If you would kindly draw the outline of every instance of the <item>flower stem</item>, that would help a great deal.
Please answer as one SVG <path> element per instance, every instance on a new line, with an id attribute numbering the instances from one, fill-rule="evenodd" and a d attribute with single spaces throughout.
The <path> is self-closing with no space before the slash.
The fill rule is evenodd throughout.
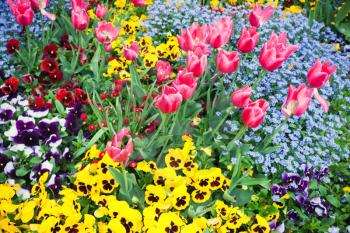
<path id="1" fill-rule="evenodd" d="M 214 129 L 212 132 L 212 134 L 214 137 L 216 133 L 224 123 L 225 122 L 227 118 L 230 114 L 233 109 L 233 107 L 229 107 L 227 110 L 226 114 L 224 115 L 222 119 L 219 123 Z"/>
<path id="2" fill-rule="evenodd" d="M 265 76 L 267 73 L 267 71 L 263 69 L 262 70 L 256 81 L 254 83 L 252 87 L 253 90 L 257 90 L 256 89 L 260 82 Z"/>
<path id="3" fill-rule="evenodd" d="M 146 148 L 147 148 L 153 143 L 155 139 L 163 129 L 165 125 L 165 124 L 168 120 L 168 115 L 166 114 L 161 113 L 162 121 L 159 127 L 148 144 L 147 144 Z"/>

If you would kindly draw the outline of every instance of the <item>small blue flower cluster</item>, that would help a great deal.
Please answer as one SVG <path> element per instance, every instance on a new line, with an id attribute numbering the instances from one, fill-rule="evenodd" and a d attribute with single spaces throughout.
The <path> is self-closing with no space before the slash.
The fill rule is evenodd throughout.
<path id="1" fill-rule="evenodd" d="M 233 77 L 243 85 L 253 85 L 261 70 L 258 58 L 263 43 L 267 42 L 272 31 L 278 34 L 284 31 L 288 32 L 289 44 L 297 44 L 301 47 L 294 55 L 290 57 L 280 69 L 265 76 L 258 86 L 253 99 L 263 98 L 269 101 L 270 107 L 264 122 L 261 127 L 252 130 L 243 138 L 242 142 L 256 144 L 269 134 L 285 119 L 281 111 L 281 107 L 287 96 L 287 89 L 290 84 L 297 86 L 306 81 L 306 74 L 318 57 L 323 61 L 328 60 L 338 68 L 336 73 L 332 75 L 330 82 L 320 90 L 322 96 L 332 103 L 329 113 L 324 113 L 318 103 L 313 100 L 305 114 L 300 117 L 294 117 L 290 119 L 288 125 L 273 139 L 273 144 L 281 146 L 275 151 L 267 154 L 262 154 L 252 150 L 247 154 L 254 159 L 256 164 L 260 164 L 264 173 L 276 173 L 278 169 L 293 171 L 299 170 L 302 164 L 308 164 L 315 167 L 331 165 L 333 161 L 338 161 L 342 158 L 347 158 L 350 152 L 348 148 L 344 148 L 338 144 L 337 140 L 342 141 L 346 140 L 341 129 L 346 123 L 346 105 L 336 106 L 334 100 L 342 100 L 348 101 L 349 97 L 345 91 L 350 88 L 350 79 L 346 78 L 348 74 L 350 65 L 349 54 L 339 51 L 335 51 L 333 43 L 344 43 L 341 39 L 328 28 L 321 23 L 316 22 L 310 27 L 308 23 L 308 18 L 301 14 L 284 13 L 281 9 L 277 9 L 273 17 L 259 29 L 261 35 L 259 46 L 255 49 L 256 53 L 251 57 L 242 58 L 241 66 L 238 72 L 228 76 L 224 83 L 231 83 Z M 225 15 L 232 17 L 234 21 L 234 32 L 231 41 L 235 48 L 243 26 L 249 27 L 247 17 L 249 11 L 243 7 L 228 7 L 221 13 L 215 12 L 204 6 L 200 6 L 192 0 L 173 0 L 164 2 L 156 0 L 153 5 L 148 9 L 149 19 L 145 24 L 151 36 L 165 36 L 169 30 L 174 34 L 178 34 L 180 30 L 189 26 L 195 21 L 201 23 L 209 23 L 216 20 Z M 237 132 L 241 123 L 228 119 L 223 131 Z M 228 94 L 232 92 L 232 89 L 227 89 Z"/>

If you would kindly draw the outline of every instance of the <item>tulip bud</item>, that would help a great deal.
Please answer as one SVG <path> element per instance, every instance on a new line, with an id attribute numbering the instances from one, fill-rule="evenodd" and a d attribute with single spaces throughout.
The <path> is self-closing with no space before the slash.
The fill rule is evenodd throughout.
<path id="1" fill-rule="evenodd" d="M 186 67 L 189 72 L 193 72 L 194 76 L 199 77 L 203 75 L 206 69 L 207 65 L 207 57 L 208 56 L 204 55 L 199 56 L 194 53 L 195 52 L 189 51 L 187 55 L 187 60 Z"/>
<path id="2" fill-rule="evenodd" d="M 224 50 L 220 50 L 217 57 L 216 62 L 217 65 L 219 70 L 224 73 L 231 73 L 237 70 L 239 63 L 240 59 L 237 52 L 235 51 L 229 52 Z"/>
<path id="3" fill-rule="evenodd" d="M 128 47 L 125 43 L 124 46 L 124 55 L 125 59 L 130 60 L 135 60 L 137 58 L 139 51 L 138 44 L 136 41 L 134 42 L 129 46 Z"/>
<path id="4" fill-rule="evenodd" d="M 244 28 L 243 27 L 242 32 L 238 42 L 238 49 L 243 53 L 248 53 L 252 52 L 258 43 L 260 34 L 256 32 L 256 28 L 254 27 L 252 27 L 248 29 Z"/>
<path id="5" fill-rule="evenodd" d="M 336 66 L 330 66 L 330 61 L 327 61 L 322 64 L 322 62 L 318 58 L 315 63 L 308 72 L 307 75 L 307 80 L 311 87 L 316 88 L 322 88 L 328 81 L 330 77 L 336 70 Z"/>
<path id="6" fill-rule="evenodd" d="M 224 17 L 219 20 L 212 23 L 213 24 L 209 26 L 209 32 L 208 41 L 213 48 L 219 48 L 225 45 L 231 37 L 233 29 L 233 21 L 228 17 Z"/>
<path id="7" fill-rule="evenodd" d="M 154 105 L 160 109 L 160 111 L 166 114 L 172 113 L 176 111 L 179 107 L 182 101 L 182 96 L 175 88 L 167 86 L 165 86 L 162 94 L 156 97 L 154 101 Z"/>
<path id="8" fill-rule="evenodd" d="M 187 70 L 183 70 L 179 72 L 176 78 L 172 83 L 172 87 L 176 88 L 182 96 L 184 100 L 191 98 L 195 91 L 198 83 L 198 79 L 194 77 L 192 72 L 187 72 Z"/>
<path id="9" fill-rule="evenodd" d="M 266 42 L 263 47 L 259 57 L 259 61 L 263 68 L 266 70 L 271 72 L 277 69 L 282 66 L 283 62 L 289 58 L 298 48 L 298 46 L 296 45 L 287 45 L 287 33 L 285 32 L 281 33 L 278 37 L 273 31 L 267 44 Z"/>
<path id="10" fill-rule="evenodd" d="M 96 10 L 96 14 L 97 18 L 102 19 L 106 17 L 107 12 L 107 8 L 106 6 L 102 4 L 98 4 Z"/>
<path id="11" fill-rule="evenodd" d="M 254 6 L 253 10 L 249 13 L 249 17 L 248 18 L 251 25 L 255 27 L 259 27 L 260 26 L 268 20 L 273 14 L 275 9 L 273 7 L 269 6 L 268 6 L 263 9 L 257 2 Z"/>
<path id="12" fill-rule="evenodd" d="M 264 100 L 260 99 L 256 101 L 249 104 L 242 112 L 242 120 L 244 125 L 250 128 L 255 128 L 259 126 L 262 122 L 265 116 L 267 108 L 269 107 L 269 104 Z"/>
<path id="13" fill-rule="evenodd" d="M 234 106 L 241 109 L 245 107 L 251 102 L 250 98 L 252 93 L 252 88 L 248 86 L 241 88 L 232 93 L 231 101 Z"/>

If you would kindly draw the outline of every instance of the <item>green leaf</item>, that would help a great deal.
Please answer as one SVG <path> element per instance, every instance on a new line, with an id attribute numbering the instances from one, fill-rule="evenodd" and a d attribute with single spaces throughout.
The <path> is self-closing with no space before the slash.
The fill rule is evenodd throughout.
<path id="1" fill-rule="evenodd" d="M 327 197 L 326 195 L 326 198 L 332 205 L 336 207 L 340 207 L 341 204 L 340 203 L 339 199 L 332 195 L 328 195 Z"/>
<path id="2" fill-rule="evenodd" d="M 346 1 L 346 2 L 338 12 L 336 17 L 335 20 L 336 25 L 340 24 L 347 16 L 350 12 L 350 1 Z"/>
<path id="3" fill-rule="evenodd" d="M 86 151 L 102 137 L 107 130 L 106 128 L 101 128 L 93 137 L 87 144 L 85 147 L 81 148 L 80 148 L 74 153 L 74 157 L 76 158 L 78 157 Z"/>
<path id="4" fill-rule="evenodd" d="M 56 108 L 58 111 L 60 115 L 64 117 L 66 115 L 64 107 L 60 101 L 56 99 L 55 100 L 55 104 Z"/>
<path id="5" fill-rule="evenodd" d="M 267 189 L 271 188 L 270 187 L 270 180 L 268 178 L 262 177 L 264 178 L 247 177 L 244 177 L 240 179 L 239 184 L 248 186 L 259 185 Z"/>
<path id="6" fill-rule="evenodd" d="M 25 167 L 20 167 L 20 168 L 16 170 L 16 175 L 21 177 L 24 176 L 30 172 L 30 169 L 28 169 Z"/>
<path id="7" fill-rule="evenodd" d="M 90 67 L 91 71 L 94 73 L 94 77 L 97 81 L 99 78 L 99 59 L 100 57 L 101 49 L 100 45 L 95 46 L 97 47 L 97 48 L 94 55 L 91 60 Z"/>
<path id="8" fill-rule="evenodd" d="M 238 206 L 242 206 L 250 202 L 251 198 L 251 197 L 254 193 L 254 192 L 250 190 L 237 189 L 231 192 L 235 196 L 236 200 Z"/>

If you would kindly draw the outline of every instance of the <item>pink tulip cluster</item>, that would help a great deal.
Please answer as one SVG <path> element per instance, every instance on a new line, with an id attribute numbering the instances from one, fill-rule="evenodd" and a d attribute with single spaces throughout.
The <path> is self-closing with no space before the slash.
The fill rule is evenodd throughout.
<path id="1" fill-rule="evenodd" d="M 89 16 L 87 12 L 87 9 L 89 5 L 83 0 L 71 0 L 71 8 L 72 6 L 71 17 L 72 23 L 75 29 L 80 30 L 84 30 L 86 29 L 88 25 L 90 20 Z"/>
<path id="2" fill-rule="evenodd" d="M 96 14 L 97 18 L 102 19 L 106 17 L 107 13 L 107 8 L 106 6 L 102 4 L 98 4 L 96 8 Z"/>
<path id="3" fill-rule="evenodd" d="M 103 22 L 98 22 L 98 24 L 94 31 L 96 37 L 98 41 L 104 44 L 105 49 L 107 52 L 111 51 L 112 48 L 111 43 L 118 38 L 119 32 L 119 28 L 114 27 L 112 23 L 111 22 L 101 21 Z"/>
<path id="4" fill-rule="evenodd" d="M 55 20 L 56 19 L 56 15 L 47 12 L 45 9 L 47 7 L 49 0 L 7 0 L 7 2 L 10 7 L 11 11 L 14 15 L 18 24 L 22 25 L 23 26 L 27 26 L 31 24 L 34 18 L 34 14 L 33 9 L 38 10 L 42 13 L 41 14 L 45 16 L 51 20 Z"/>
<path id="5" fill-rule="evenodd" d="M 251 128 L 255 128 L 259 126 L 262 122 L 263 121 L 266 114 L 266 112 L 269 106 L 268 102 L 262 99 L 259 99 L 253 102 L 251 101 L 252 89 L 251 87 L 247 86 L 242 88 L 241 88 L 232 93 L 231 100 L 232 104 L 236 107 L 240 109 L 243 109 L 242 114 L 242 118 L 243 124 L 247 127 Z"/>
<path id="6" fill-rule="evenodd" d="M 307 80 L 311 88 L 308 88 L 306 84 L 302 83 L 297 89 L 292 85 L 289 86 L 287 98 L 285 102 L 282 107 L 282 111 L 288 119 L 293 115 L 297 116 L 301 116 L 307 109 L 311 100 L 314 94 L 315 99 L 320 103 L 322 108 L 324 112 L 327 112 L 329 108 L 329 104 L 323 97 L 318 94 L 318 89 L 323 87 L 328 81 L 330 77 L 336 70 L 336 66 L 331 66 L 329 61 L 322 63 L 318 58 L 315 63 L 307 73 Z"/>
<path id="7" fill-rule="evenodd" d="M 113 160 L 115 162 L 121 162 L 125 164 L 126 164 L 130 156 L 133 152 L 133 141 L 131 137 L 131 133 L 129 129 L 124 128 L 120 130 L 118 134 L 113 136 L 112 141 L 108 141 L 106 145 L 106 150 L 108 154 Z M 124 147 L 122 145 L 123 139 L 124 137 L 128 138 L 128 141 Z"/>

